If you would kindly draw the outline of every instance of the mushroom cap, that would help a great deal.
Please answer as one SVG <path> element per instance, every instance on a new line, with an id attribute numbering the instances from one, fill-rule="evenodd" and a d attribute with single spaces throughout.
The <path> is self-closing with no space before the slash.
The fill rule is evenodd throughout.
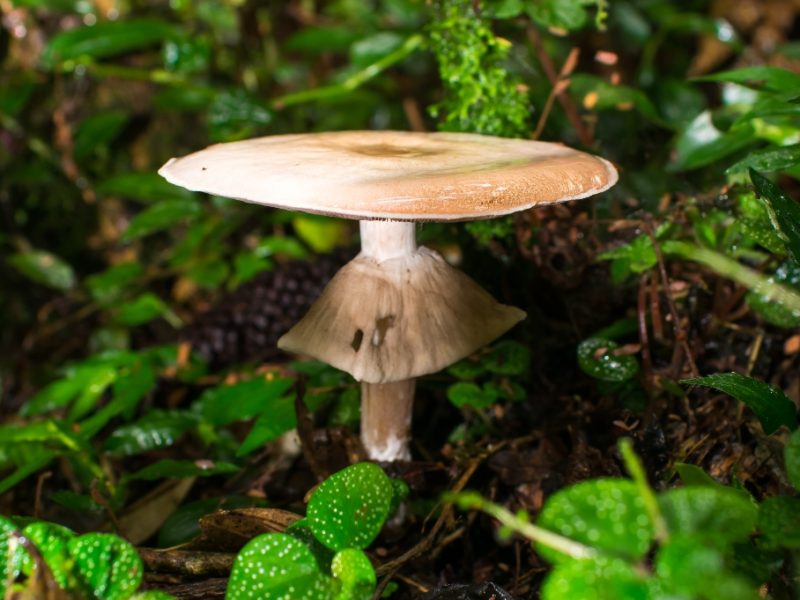
<path id="1" fill-rule="evenodd" d="M 348 131 L 271 136 L 216 145 L 166 163 L 158 172 L 170 182 L 189 189 L 280 208 L 354 219 L 384 219 L 414 221 L 461 221 L 491 218 L 543 204 L 584 198 L 606 190 L 617 181 L 617 171 L 608 161 L 558 144 L 461 133 L 426 133 L 391 131 Z"/>

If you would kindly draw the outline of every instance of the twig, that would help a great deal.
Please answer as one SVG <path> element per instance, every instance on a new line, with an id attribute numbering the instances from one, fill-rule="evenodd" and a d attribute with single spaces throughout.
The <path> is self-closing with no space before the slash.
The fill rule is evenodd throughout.
<path id="1" fill-rule="evenodd" d="M 205 576 L 227 576 L 231 571 L 236 555 L 231 553 L 177 550 L 159 550 L 147 548 L 139 548 L 138 552 L 144 564 L 149 571 L 160 573 L 171 573 L 196 577 Z"/>
<path id="2" fill-rule="evenodd" d="M 585 146 L 589 147 L 594 145 L 594 139 L 585 126 L 570 96 L 566 94 L 560 94 L 557 97 L 567 117 L 574 129 L 581 143 Z M 537 56 L 541 65 L 551 84 L 555 86 L 558 78 L 553 62 L 542 46 L 539 33 L 533 25 L 527 25 L 526 32 L 529 40 L 535 49 Z"/>
<path id="3" fill-rule="evenodd" d="M 539 139 L 545 126 L 554 102 L 557 97 L 561 97 L 568 88 L 570 84 L 568 77 L 574 69 L 577 63 L 579 52 L 578 48 L 573 48 L 566 59 L 558 76 L 550 91 L 532 136 L 533 139 Z"/>
<path id="4" fill-rule="evenodd" d="M 652 382 L 653 370 L 649 342 L 649 336 L 647 327 L 646 298 L 646 293 L 649 281 L 649 276 L 646 272 L 640 279 L 637 302 L 637 311 L 639 336 L 641 347 L 641 353 L 646 383 L 649 388 Z"/>
<path id="5" fill-rule="evenodd" d="M 682 327 L 679 314 L 673 298 L 670 291 L 670 281 L 668 276 L 662 251 L 654 232 L 650 219 L 646 219 L 643 223 L 643 227 L 651 241 L 656 254 L 658 269 L 662 282 L 663 288 L 673 322 L 673 330 L 676 342 L 682 348 L 690 368 L 690 371 L 693 377 L 699 377 L 699 372 L 693 358 L 688 341 L 688 332 Z M 676 379 L 680 377 L 680 373 L 675 373 L 673 378 Z"/>

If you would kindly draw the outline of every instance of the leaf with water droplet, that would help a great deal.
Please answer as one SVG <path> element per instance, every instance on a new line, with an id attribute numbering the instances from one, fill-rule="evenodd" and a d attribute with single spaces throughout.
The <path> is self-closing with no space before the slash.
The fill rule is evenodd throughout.
<path id="1" fill-rule="evenodd" d="M 332 475 L 316 489 L 309 502 L 307 514 L 308 523 L 314 534 L 321 542 L 331 549 L 339 551 L 348 548 L 366 548 L 377 536 L 390 513 L 394 489 L 389 477 L 376 465 L 369 463 L 360 463 L 346 468 Z"/>
<path id="2" fill-rule="evenodd" d="M 106 600 L 125 600 L 138 588 L 142 580 L 143 568 L 139 555 L 130 543 L 112 534 L 92 533 L 71 539 L 68 543 L 69 553 L 75 561 L 76 574 L 91 597 Z"/>
<path id="3" fill-rule="evenodd" d="M 226 598 L 238 600 L 249 598 L 264 600 L 276 600 L 286 598 L 294 600 L 329 600 L 333 594 L 333 584 L 330 578 L 319 571 L 316 560 L 309 549 L 300 541 L 288 535 L 275 533 L 258 536 L 245 545 L 236 558 L 229 581 Z"/>
<path id="4" fill-rule="evenodd" d="M 615 341 L 599 338 L 589 338 L 580 343 L 577 350 L 579 366 L 587 374 L 597 379 L 613 382 L 622 382 L 631 379 L 638 371 L 638 362 L 633 356 L 627 355 L 615 356 L 614 351 L 618 349 L 618 345 Z"/>
<path id="5" fill-rule="evenodd" d="M 626 479 L 603 478 L 582 482 L 561 490 L 549 498 L 539 516 L 538 525 L 584 544 L 615 555 L 635 559 L 643 557 L 650 547 L 654 537 L 654 526 L 635 483 Z M 563 554 L 542 545 L 537 545 L 538 552 L 552 562 L 562 563 L 567 557 Z"/>

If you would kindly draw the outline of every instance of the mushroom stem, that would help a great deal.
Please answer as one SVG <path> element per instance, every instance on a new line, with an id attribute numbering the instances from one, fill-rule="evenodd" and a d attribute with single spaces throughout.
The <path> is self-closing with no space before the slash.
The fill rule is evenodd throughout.
<path id="1" fill-rule="evenodd" d="M 361 418 L 361 440 L 371 460 L 385 462 L 410 459 L 409 445 L 415 385 L 415 378 L 395 382 L 378 384 L 362 383 Z"/>
<path id="2" fill-rule="evenodd" d="M 369 457 L 374 460 L 387 462 L 410 459 L 409 443 L 411 426 L 415 385 L 415 378 L 387 383 L 372 383 L 362 382 L 361 421 L 361 439 Z M 416 226 L 414 222 L 387 221 L 372 221 L 362 220 L 360 224 L 361 244 L 361 255 L 379 262 L 400 257 L 413 255 L 417 251 L 416 236 Z"/>
<path id="3" fill-rule="evenodd" d="M 389 259 L 413 254 L 417 250 L 416 235 L 416 227 L 414 222 L 392 221 L 372 221 L 360 220 L 361 255 L 369 257 L 379 262 Z"/>

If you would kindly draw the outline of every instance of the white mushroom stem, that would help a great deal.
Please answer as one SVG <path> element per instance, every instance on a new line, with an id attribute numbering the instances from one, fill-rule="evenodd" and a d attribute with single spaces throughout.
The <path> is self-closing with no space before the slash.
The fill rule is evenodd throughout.
<path id="1" fill-rule="evenodd" d="M 361 440 L 370 459 L 387 462 L 410 459 L 409 442 L 411 434 L 415 378 L 389 383 L 361 383 Z M 417 251 L 416 234 L 416 224 L 412 222 L 386 221 L 365 221 L 360 221 L 361 255 L 379 262 L 412 255 Z"/>
<path id="2" fill-rule="evenodd" d="M 362 396 L 361 403 L 361 440 L 371 460 L 385 462 L 410 459 L 409 443 L 411 435 L 411 428 L 415 383 L 415 378 L 395 382 L 378 384 L 362 382 L 361 387 Z"/>

